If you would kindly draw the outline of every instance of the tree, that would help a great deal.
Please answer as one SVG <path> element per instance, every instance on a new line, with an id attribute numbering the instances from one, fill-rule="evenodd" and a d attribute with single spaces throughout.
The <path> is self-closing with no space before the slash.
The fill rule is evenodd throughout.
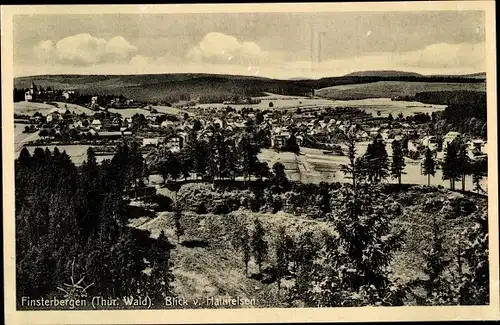
<path id="1" fill-rule="evenodd" d="M 288 270 L 288 263 L 286 253 L 287 249 L 286 244 L 286 238 L 287 238 L 285 230 L 282 225 L 278 230 L 278 236 L 276 244 L 276 268 L 275 266 L 277 278 L 278 292 L 278 298 L 280 293 L 281 285 L 281 279 L 287 274 Z"/>
<path id="2" fill-rule="evenodd" d="M 397 203 L 389 208 L 383 206 L 384 199 L 380 187 L 369 184 L 360 184 L 355 191 L 348 187 L 343 187 L 339 193 L 337 209 L 339 214 L 329 220 L 337 231 L 338 235 L 325 234 L 326 238 L 324 247 L 319 258 L 324 261 L 313 274 L 309 276 L 310 282 L 308 293 L 312 298 L 310 303 L 322 306 L 398 305 L 402 305 L 404 297 L 404 290 L 394 281 L 388 268 L 394 254 L 402 244 L 401 232 L 394 232 L 391 226 L 392 220 L 401 213 L 401 208 Z"/>
<path id="3" fill-rule="evenodd" d="M 267 105 L 271 108 L 275 106 L 274 105 L 273 102 L 269 102 L 269 105 Z"/>
<path id="4" fill-rule="evenodd" d="M 245 183 L 247 179 L 250 180 L 250 176 L 255 169 L 258 162 L 258 157 L 257 157 L 259 150 L 252 142 L 248 134 L 244 134 L 239 142 L 238 149 L 239 154 L 240 158 L 240 165 L 242 169 L 244 181 Z"/>
<path id="5" fill-rule="evenodd" d="M 261 271 L 262 264 L 267 256 L 268 250 L 268 245 L 264 238 L 265 234 L 265 231 L 259 219 L 258 218 L 254 220 L 254 232 L 252 238 L 252 243 L 251 241 L 254 257 L 258 266 L 259 274 Z"/>
<path id="6" fill-rule="evenodd" d="M 285 168 L 283 164 L 279 162 L 277 162 L 272 166 L 273 174 L 271 177 L 271 184 L 274 190 L 274 192 L 278 193 L 285 192 L 289 187 L 289 182 L 285 172 Z"/>
<path id="7" fill-rule="evenodd" d="M 487 208 L 483 208 L 472 215 L 473 224 L 464 230 L 460 237 L 459 243 L 463 246 L 460 253 L 463 261 L 463 269 L 461 273 L 462 277 L 459 286 L 459 303 L 463 305 L 473 305 L 471 304 L 482 305 L 486 304 L 490 301 L 489 286 L 489 266 L 488 223 Z"/>
<path id="8" fill-rule="evenodd" d="M 349 135 L 346 139 L 346 144 L 348 148 L 348 153 L 347 155 L 349 162 L 347 165 L 343 165 L 341 166 L 341 170 L 344 174 L 345 175 L 351 175 L 347 177 L 352 179 L 352 182 L 353 188 L 356 188 L 356 180 L 358 177 L 357 171 L 357 167 L 360 165 L 356 158 L 356 145 L 355 138 L 350 136 Z"/>
<path id="9" fill-rule="evenodd" d="M 300 152 L 300 148 L 298 144 L 297 145 L 297 140 L 295 134 L 292 133 L 290 137 L 286 140 L 285 149 L 285 151 L 293 152 L 293 153 L 297 154 Z"/>
<path id="10" fill-rule="evenodd" d="M 392 143 L 392 148 L 393 152 L 392 155 L 391 174 L 393 177 L 398 179 L 398 184 L 401 185 L 401 175 L 404 174 L 405 162 L 400 142 L 396 140 L 395 139 Z"/>
<path id="11" fill-rule="evenodd" d="M 182 212 L 179 206 L 178 207 L 177 203 L 174 209 L 174 213 L 175 231 L 175 235 L 176 233 L 178 243 L 180 243 L 180 237 L 184 235 L 184 229 L 181 223 Z"/>
<path id="12" fill-rule="evenodd" d="M 457 174 L 459 174 L 461 178 L 462 187 L 462 191 L 465 191 L 466 176 L 471 174 L 472 164 L 471 158 L 469 157 L 467 143 L 461 139 L 457 143 L 458 150 L 457 154 L 457 158 L 458 166 Z"/>
<path id="13" fill-rule="evenodd" d="M 430 175 L 434 176 L 435 175 L 436 167 L 436 163 L 433 157 L 433 152 L 428 147 L 425 152 L 425 156 L 422 167 L 423 169 L 423 174 L 428 176 L 428 186 L 430 186 Z"/>
<path id="14" fill-rule="evenodd" d="M 265 162 L 258 162 L 256 166 L 255 173 L 257 177 L 261 180 L 264 178 L 268 178 L 270 175 L 270 170 L 268 164 Z"/>
<path id="15" fill-rule="evenodd" d="M 456 142 L 452 142 L 447 144 L 446 152 L 443 163 L 442 162 L 443 179 L 449 179 L 450 183 L 450 189 L 453 190 L 455 189 L 455 182 L 460 176 L 460 169 L 458 159 L 458 155 Z"/>
<path id="16" fill-rule="evenodd" d="M 449 291 L 450 287 L 449 281 L 445 278 L 444 273 L 450 262 L 451 261 L 445 258 L 447 253 L 443 246 L 443 235 L 436 214 L 432 214 L 432 228 L 431 232 L 432 236 L 431 241 L 431 248 L 424 253 L 426 262 L 424 269 L 428 276 L 428 280 L 424 281 L 424 285 L 427 290 L 427 302 L 432 305 L 441 304 L 447 304 L 452 296 Z"/>
<path id="17" fill-rule="evenodd" d="M 474 186 L 474 190 L 479 193 L 480 192 L 485 192 L 482 188 L 480 183 L 482 179 L 488 175 L 488 165 L 487 158 L 479 158 L 474 160 L 471 166 L 471 170 L 473 181 Z"/>
<path id="18" fill-rule="evenodd" d="M 198 119 L 194 120 L 193 125 L 192 131 L 193 130 L 195 132 L 200 131 L 202 127 L 201 123 Z"/>
<path id="19" fill-rule="evenodd" d="M 364 172 L 367 176 L 370 182 L 375 183 L 379 183 L 389 175 L 389 165 L 387 152 L 383 140 L 379 137 L 375 137 L 372 143 L 368 145 L 367 150 L 363 157 L 362 162 Z"/>
<path id="20" fill-rule="evenodd" d="M 248 231 L 248 230 L 245 226 L 243 230 L 242 228 L 241 246 L 243 255 L 243 261 L 245 265 L 245 273 L 247 276 L 248 272 L 248 264 L 250 260 L 251 256 L 250 237 Z"/>
<path id="21" fill-rule="evenodd" d="M 173 280 L 173 276 L 171 268 L 170 253 L 170 244 L 165 234 L 163 229 L 153 246 L 150 253 L 151 257 L 150 266 L 151 264 L 151 273 L 150 277 L 154 283 L 150 286 L 149 291 L 153 291 L 153 294 L 149 293 L 158 301 L 163 301 L 164 298 L 172 294 L 173 289 L 172 284 Z"/>

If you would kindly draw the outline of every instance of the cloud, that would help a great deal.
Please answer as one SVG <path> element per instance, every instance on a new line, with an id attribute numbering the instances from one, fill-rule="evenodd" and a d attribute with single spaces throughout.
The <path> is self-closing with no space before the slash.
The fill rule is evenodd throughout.
<path id="1" fill-rule="evenodd" d="M 308 60 L 298 60 L 288 53 L 270 52 L 263 51 L 255 42 L 240 42 L 234 37 L 218 33 L 210 33 L 214 35 L 207 34 L 197 46 L 191 48 L 186 56 L 176 57 L 166 53 L 162 56 L 152 57 L 133 52 L 137 49 L 124 39 L 110 40 L 104 43 L 95 37 L 93 41 L 95 45 L 93 52 L 88 54 L 92 40 L 87 37 L 80 39 L 74 46 L 82 43 L 87 45 L 74 51 L 62 52 L 67 60 L 79 60 L 80 64 L 67 65 L 68 61 L 55 60 L 54 62 L 44 61 L 16 65 L 16 76 L 26 75 L 75 73 L 80 74 L 137 74 L 160 73 L 212 73 L 252 75 L 284 79 L 296 77 L 318 78 L 344 75 L 355 71 L 372 70 L 396 70 L 429 74 L 464 74 L 485 71 L 485 43 L 433 44 L 416 51 L 369 53 L 358 56 L 326 59 L 319 62 Z M 55 45 L 52 41 L 41 42 L 36 47 L 39 58 L 55 57 L 59 58 L 62 50 L 57 48 L 62 40 Z"/>
<path id="2" fill-rule="evenodd" d="M 295 71 L 302 76 L 319 77 L 344 75 L 352 72 L 368 70 L 396 70 L 421 73 L 422 74 L 465 74 L 478 72 L 486 70 L 485 62 L 486 56 L 485 47 L 485 43 L 471 43 L 451 44 L 442 43 L 438 44 L 433 44 L 419 50 L 407 52 L 394 52 L 368 53 L 365 55 L 343 58 L 332 58 L 324 60 L 320 62 L 306 61 L 292 61 L 284 62 L 281 66 L 284 71 Z"/>
<path id="3" fill-rule="evenodd" d="M 107 41 L 106 39 L 95 37 L 89 34 L 82 33 L 60 39 L 56 44 L 51 40 L 43 40 L 34 47 L 35 56 L 39 61 L 49 63 L 58 63 L 70 65 L 88 66 L 106 62 L 124 62 L 128 61 L 133 53 L 137 51 L 137 48 L 131 44 L 124 38 L 120 36 L 114 37 Z"/>
<path id="4" fill-rule="evenodd" d="M 51 59 L 54 55 L 55 50 L 54 43 L 50 40 L 46 40 L 40 42 L 34 46 L 33 51 L 36 58 L 40 61 L 50 61 Z"/>
<path id="5" fill-rule="evenodd" d="M 397 62 L 406 66 L 428 68 L 445 68 L 470 67 L 479 66 L 484 63 L 486 55 L 486 50 L 485 43 L 465 43 L 455 44 L 440 43 L 430 45 L 420 50 L 404 53 L 399 55 Z"/>
<path id="6" fill-rule="evenodd" d="M 241 42 L 236 37 L 216 32 L 212 32 L 205 35 L 201 41 L 187 52 L 186 56 L 190 61 L 197 62 L 240 64 L 244 65 L 261 63 L 267 57 L 267 52 L 263 51 L 257 43 L 253 42 Z"/>

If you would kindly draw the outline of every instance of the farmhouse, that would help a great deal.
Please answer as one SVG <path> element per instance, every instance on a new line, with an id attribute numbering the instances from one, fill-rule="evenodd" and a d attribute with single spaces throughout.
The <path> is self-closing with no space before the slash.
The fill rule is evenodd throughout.
<path id="1" fill-rule="evenodd" d="M 449 143 L 453 142 L 456 138 L 460 136 L 460 134 L 459 132 L 451 131 L 444 136 L 443 143 L 443 148 L 446 148 Z"/>
<path id="2" fill-rule="evenodd" d="M 102 126 L 102 124 L 100 120 L 98 119 L 94 119 L 91 124 L 91 127 L 95 129 L 96 130 L 100 130 Z"/>
<path id="3" fill-rule="evenodd" d="M 143 138 L 143 146 L 158 146 L 160 142 L 160 138 Z"/>
<path id="4" fill-rule="evenodd" d="M 176 137 L 173 137 L 166 142 L 166 147 L 172 152 L 178 152 L 182 149 L 184 141 L 183 137 L 179 136 L 174 136 Z"/>

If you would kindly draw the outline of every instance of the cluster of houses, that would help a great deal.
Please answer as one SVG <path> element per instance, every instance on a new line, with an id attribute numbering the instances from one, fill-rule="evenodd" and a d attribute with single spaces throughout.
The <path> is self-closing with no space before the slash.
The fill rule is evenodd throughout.
<path id="1" fill-rule="evenodd" d="M 35 101 L 52 100 L 68 100 L 75 95 L 75 90 L 57 90 L 51 87 L 52 86 L 47 86 L 47 88 L 43 88 L 42 86 L 38 86 L 33 82 L 32 82 L 29 89 L 26 90 L 24 96 L 25 101 L 31 102 Z"/>

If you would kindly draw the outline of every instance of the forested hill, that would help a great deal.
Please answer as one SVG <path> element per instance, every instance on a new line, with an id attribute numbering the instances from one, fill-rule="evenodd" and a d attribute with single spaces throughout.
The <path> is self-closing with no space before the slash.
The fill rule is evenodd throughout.
<path id="1" fill-rule="evenodd" d="M 360 84 L 384 81 L 423 82 L 436 83 L 460 83 L 471 84 L 484 83 L 485 79 L 477 76 L 473 77 L 461 76 L 425 76 L 408 73 L 390 73 L 381 71 L 378 74 L 374 72 L 353 74 L 340 77 L 333 77 L 317 79 L 295 80 L 286 80 L 247 76 L 207 74 L 159 74 L 137 75 L 46 75 L 15 78 L 14 83 L 14 88 L 29 88 L 32 82 L 41 87 L 51 87 L 57 89 L 73 89 L 82 93 L 93 94 L 114 94 L 145 101 L 161 101 L 187 93 L 192 100 L 202 96 L 211 96 L 215 98 L 224 98 L 236 95 L 241 96 L 258 96 L 266 92 L 288 95 L 309 95 L 314 90 L 339 85 Z"/>

